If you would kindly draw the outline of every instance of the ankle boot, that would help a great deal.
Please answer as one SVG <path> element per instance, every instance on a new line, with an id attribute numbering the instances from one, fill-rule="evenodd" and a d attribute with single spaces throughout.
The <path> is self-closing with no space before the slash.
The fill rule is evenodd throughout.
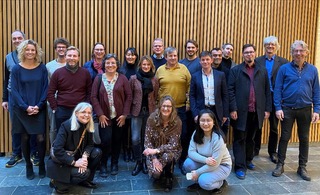
<path id="1" fill-rule="evenodd" d="M 141 161 L 137 161 L 134 169 L 132 172 L 133 177 L 134 176 L 138 175 L 140 171 L 141 171 L 143 166 Z"/>
<path id="2" fill-rule="evenodd" d="M 108 178 L 107 170 L 107 166 L 106 165 L 101 163 L 100 168 L 100 172 L 99 173 L 100 177 L 106 178 L 107 176 Z"/>
<path id="3" fill-rule="evenodd" d="M 145 174 L 149 173 L 148 172 L 148 168 L 146 163 L 146 159 L 143 159 L 142 162 L 142 172 Z"/>
<path id="4" fill-rule="evenodd" d="M 30 162 L 30 164 L 26 165 L 26 175 L 27 179 L 31 180 L 34 179 L 35 176 L 33 170 L 33 166 Z"/>
<path id="5" fill-rule="evenodd" d="M 39 177 L 42 178 L 46 177 L 46 172 L 45 165 L 43 164 L 39 164 Z"/>

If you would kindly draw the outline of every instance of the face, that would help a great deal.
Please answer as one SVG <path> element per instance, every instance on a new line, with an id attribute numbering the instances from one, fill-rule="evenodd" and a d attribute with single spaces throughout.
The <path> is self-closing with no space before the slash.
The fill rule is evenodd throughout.
<path id="1" fill-rule="evenodd" d="M 75 113 L 77 118 L 79 122 L 83 124 L 87 124 L 90 120 L 92 113 L 92 111 L 89 107 L 87 108 L 81 112 L 77 112 Z"/>
<path id="2" fill-rule="evenodd" d="M 172 112 L 172 104 L 170 100 L 165 100 L 161 106 L 161 115 L 164 117 L 169 117 Z"/>
<path id="3" fill-rule="evenodd" d="M 136 56 L 130 51 L 128 51 L 125 56 L 126 60 L 129 64 L 134 64 L 137 58 L 137 56 Z"/>
<path id="4" fill-rule="evenodd" d="M 265 51 L 267 55 L 274 55 L 276 52 L 276 45 L 273 43 L 268 43 L 264 44 Z"/>
<path id="5" fill-rule="evenodd" d="M 203 69 L 206 70 L 211 69 L 212 59 L 210 56 L 204 56 L 200 58 L 200 63 Z"/>
<path id="6" fill-rule="evenodd" d="M 158 55 L 162 55 L 164 51 L 163 42 L 158 40 L 157 40 L 153 42 L 153 50 L 154 54 Z"/>
<path id="7" fill-rule="evenodd" d="M 255 58 L 255 52 L 253 47 L 246 47 L 248 48 L 244 49 L 243 54 L 244 61 L 249 64 L 253 62 Z"/>
<path id="8" fill-rule="evenodd" d="M 21 42 L 24 41 L 23 35 L 19 32 L 13 32 L 12 35 L 12 42 L 15 47 L 18 47 Z"/>
<path id="9" fill-rule="evenodd" d="M 189 57 L 194 57 L 196 54 L 198 50 L 198 48 L 192 43 L 188 43 L 186 47 L 186 52 Z"/>
<path id="10" fill-rule="evenodd" d="M 168 53 L 166 57 L 165 57 L 167 61 L 167 63 L 169 66 L 173 66 L 177 64 L 178 62 L 178 58 L 177 51 L 173 51 L 172 53 Z"/>
<path id="11" fill-rule="evenodd" d="M 105 71 L 109 73 L 115 73 L 117 70 L 117 63 L 115 59 L 114 58 L 110 58 L 106 60 L 105 63 Z"/>
<path id="12" fill-rule="evenodd" d="M 221 64 L 222 60 L 222 51 L 220 50 L 214 50 L 212 51 L 213 65 L 215 67 L 217 67 Z"/>
<path id="13" fill-rule="evenodd" d="M 28 44 L 25 50 L 24 57 L 26 60 L 35 60 L 36 56 L 36 47 L 34 45 L 30 44 Z"/>
<path id="14" fill-rule="evenodd" d="M 103 58 L 105 54 L 105 48 L 102 46 L 104 45 L 98 44 L 94 47 L 94 53 L 95 59 L 103 59 Z"/>
<path id="15" fill-rule="evenodd" d="M 222 49 L 223 56 L 226 58 L 230 58 L 232 56 L 233 50 L 233 46 L 229 45 L 226 45 L 224 49 Z"/>
<path id="16" fill-rule="evenodd" d="M 207 131 L 208 133 L 212 131 L 214 125 L 214 121 L 210 116 L 210 115 L 206 113 L 202 115 L 199 120 L 200 125 L 201 129 L 206 133 Z"/>
<path id="17" fill-rule="evenodd" d="M 67 47 L 65 44 L 59 43 L 58 43 L 55 50 L 56 54 L 60 57 L 64 57 L 65 55 L 65 54 Z"/>
<path id="18" fill-rule="evenodd" d="M 148 73 L 151 69 L 151 65 L 149 61 L 147 60 L 143 60 L 141 64 L 141 67 L 142 71 Z"/>
<path id="19" fill-rule="evenodd" d="M 74 67 L 78 65 L 79 59 L 79 54 L 77 50 L 71 50 L 67 51 L 65 59 L 66 59 L 67 64 L 68 64 L 72 67 Z"/>
<path id="20" fill-rule="evenodd" d="M 305 49 L 300 45 L 298 45 L 292 52 L 293 61 L 297 63 L 297 64 L 301 64 L 304 63 L 305 60 L 308 55 L 308 53 L 306 49 Z"/>

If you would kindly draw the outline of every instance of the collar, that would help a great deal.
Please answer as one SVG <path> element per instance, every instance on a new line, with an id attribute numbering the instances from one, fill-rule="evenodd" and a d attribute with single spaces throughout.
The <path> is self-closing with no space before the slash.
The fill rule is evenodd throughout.
<path id="1" fill-rule="evenodd" d="M 245 64 L 245 68 L 249 69 L 254 68 L 255 68 L 255 62 L 251 68 L 246 62 Z"/>
<path id="2" fill-rule="evenodd" d="M 162 56 L 159 58 L 158 58 L 156 54 L 153 54 L 153 58 L 157 59 L 163 59 L 164 57 L 163 53 Z"/>
<path id="3" fill-rule="evenodd" d="M 206 74 L 202 68 L 201 70 L 203 75 L 204 75 L 208 76 L 209 75 L 213 75 L 213 69 L 211 67 L 210 72 L 210 73 L 208 75 Z"/>
<path id="4" fill-rule="evenodd" d="M 274 54 L 271 58 L 270 60 L 267 55 L 265 55 L 265 59 L 269 61 L 271 61 L 275 59 L 276 54 Z"/>
<path id="5" fill-rule="evenodd" d="M 165 64 L 165 69 L 169 70 L 180 69 L 180 64 L 178 63 L 173 67 L 167 67 L 167 64 Z"/>

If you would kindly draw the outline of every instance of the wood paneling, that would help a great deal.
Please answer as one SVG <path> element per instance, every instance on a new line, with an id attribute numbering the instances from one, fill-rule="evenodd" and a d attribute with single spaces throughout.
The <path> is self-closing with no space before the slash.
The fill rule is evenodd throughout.
<path id="1" fill-rule="evenodd" d="M 81 64 L 90 59 L 92 47 L 96 41 L 105 43 L 107 52 L 116 53 L 122 61 L 126 47 L 136 47 L 140 55 L 149 55 L 152 51 L 152 39 L 159 37 L 163 38 L 166 46 L 173 46 L 178 48 L 180 58 L 184 58 L 184 44 L 187 39 L 195 39 L 199 44 L 199 51 L 206 50 L 219 46 L 226 41 L 234 44 L 234 59 L 237 63 L 241 63 L 241 47 L 246 43 L 254 43 L 257 47 L 257 55 L 263 55 L 263 38 L 270 35 L 278 36 L 281 46 L 278 55 L 291 59 L 289 49 L 294 40 L 301 39 L 308 43 L 311 52 L 308 58 L 309 62 L 314 63 L 315 57 L 315 46 L 319 0 L 1 0 L 0 5 L 0 19 L 1 23 L 0 40 L 0 61 L 4 62 L 5 54 L 12 51 L 11 32 L 16 29 L 24 31 L 28 38 L 36 40 L 41 46 L 45 52 L 43 61 L 48 62 L 54 58 L 53 42 L 56 37 L 64 37 L 81 50 Z M 9 124 L 8 114 L 0 109 L 0 151 L 11 151 L 11 140 L 8 134 Z M 320 141 L 319 136 L 316 132 L 317 126 L 313 125 L 311 141 Z M 297 142 L 296 133 L 290 141 Z M 0 66 L 1 74 L 4 66 Z M 263 139 L 264 144 L 267 139 Z M 2 93 L 2 84 L 0 89 Z"/>

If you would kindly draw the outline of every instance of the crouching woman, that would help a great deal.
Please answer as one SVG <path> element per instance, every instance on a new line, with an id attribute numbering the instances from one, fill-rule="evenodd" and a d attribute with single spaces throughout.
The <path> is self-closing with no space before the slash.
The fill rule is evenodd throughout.
<path id="1" fill-rule="evenodd" d="M 227 185 L 226 179 L 229 175 L 231 171 L 232 167 L 232 162 L 231 157 L 225 143 L 225 139 L 224 135 L 220 129 L 218 122 L 216 117 L 212 111 L 207 109 L 205 109 L 200 111 L 196 126 L 196 130 L 193 134 L 190 143 L 188 153 L 188 157 L 185 161 L 183 166 L 188 173 L 186 178 L 188 179 L 188 175 L 192 175 L 189 179 L 191 179 L 197 183 L 188 186 L 187 189 L 189 191 L 196 191 L 202 188 L 203 189 L 211 192 L 212 193 L 221 193 L 222 189 Z"/>
<path id="2" fill-rule="evenodd" d="M 47 164 L 47 176 L 51 178 L 50 187 L 55 188 L 57 193 L 68 193 L 68 184 L 77 184 L 89 188 L 96 188 L 96 184 L 92 182 L 93 180 L 96 169 L 100 161 L 102 151 L 94 146 L 93 139 L 94 125 L 92 117 L 92 106 L 88 103 L 82 102 L 77 105 L 72 114 L 71 118 L 63 123 L 60 128 L 57 136 L 52 145 L 53 149 Z M 75 154 L 70 155 L 70 151 Z"/>

